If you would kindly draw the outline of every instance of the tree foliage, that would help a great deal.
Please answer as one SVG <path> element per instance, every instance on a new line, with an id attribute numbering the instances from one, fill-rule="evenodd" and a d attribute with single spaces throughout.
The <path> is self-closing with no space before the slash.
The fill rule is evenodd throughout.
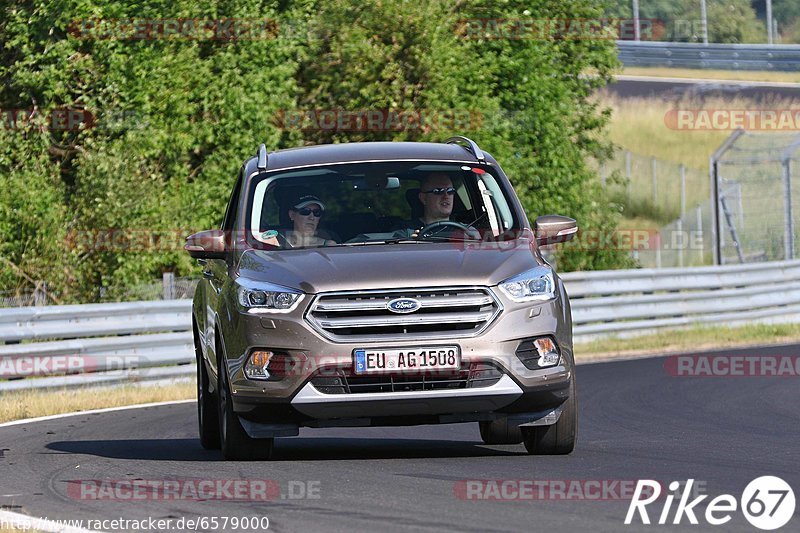
<path id="1" fill-rule="evenodd" d="M 593 18 L 603 13 L 595 0 L 478 2 L 383 0 L 369 3 L 341 0 L 196 2 L 192 0 L 145 0 L 134 5 L 123 1 L 69 0 L 48 4 L 24 0 L 6 1 L 0 16 L 0 102 L 5 126 L 0 129 L 0 252 L 0 290 L 27 285 L 28 279 L 45 280 L 67 301 L 91 301 L 135 283 L 153 280 L 166 270 L 188 275 L 195 267 L 180 247 L 180 237 L 218 224 L 239 165 L 262 142 L 275 149 L 313 143 L 370 140 L 440 140 L 451 134 L 469 134 L 499 159 L 514 183 L 530 215 L 557 212 L 576 217 L 584 228 L 611 230 L 615 223 L 615 212 L 600 190 L 585 160 L 609 155 L 601 134 L 608 115 L 590 100 L 593 90 L 607 81 L 617 61 L 613 41 L 561 39 L 547 40 L 465 37 L 459 22 L 469 18 Z M 465 111 L 478 120 L 397 131 L 310 131 L 287 128 L 278 119 L 283 113 L 305 109 Z M 158 38 L 138 39 L 80 33 L 89 21 L 189 19 L 234 19 L 250 25 L 268 19 L 275 31 L 247 39 Z M 562 268 L 605 268 L 627 264 L 624 253 L 571 250 L 560 259 Z M 58 110 L 85 110 L 84 119 L 72 126 Z"/>

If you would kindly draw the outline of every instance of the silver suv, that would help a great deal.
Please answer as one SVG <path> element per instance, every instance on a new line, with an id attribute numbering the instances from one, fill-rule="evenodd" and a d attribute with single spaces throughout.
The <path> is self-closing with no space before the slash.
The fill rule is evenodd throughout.
<path id="1" fill-rule="evenodd" d="M 466 137 L 455 137 L 443 143 L 380 142 L 325 145 L 268 152 L 264 146 L 241 167 L 220 229 L 197 233 L 187 238 L 186 251 L 204 267 L 193 305 L 193 326 L 197 365 L 199 431 L 203 447 L 221 450 L 227 459 L 262 459 L 271 457 L 275 437 L 296 436 L 300 427 L 405 425 L 477 422 L 485 444 L 523 444 L 531 454 L 569 454 L 574 448 L 577 418 L 570 306 L 561 280 L 543 258 L 538 247 L 571 239 L 578 229 L 574 219 L 552 215 L 537 217 L 533 230 L 510 183 L 495 159 Z"/>

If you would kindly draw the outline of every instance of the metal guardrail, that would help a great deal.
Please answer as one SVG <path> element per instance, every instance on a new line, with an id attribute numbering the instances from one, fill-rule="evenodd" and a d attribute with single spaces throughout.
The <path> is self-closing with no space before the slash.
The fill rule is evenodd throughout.
<path id="1" fill-rule="evenodd" d="M 189 377 L 195 372 L 189 300 L 163 301 L 40 307 L 0 310 L 0 353 L 0 377 L 25 377 L 33 367 L 57 375 L 0 381 L 0 391 L 25 389 L 117 384 L 122 382 L 164 380 Z M 700 324 L 733 325 L 756 323 L 800 322 L 800 261 L 780 262 L 711 267 L 603 271 L 568 273 L 562 275 L 571 301 L 575 339 L 579 342 L 611 336 L 625 337 Z"/>
<path id="2" fill-rule="evenodd" d="M 800 71 L 800 45 L 734 44 L 708 44 L 641 41 L 617 41 L 620 59 L 625 66 L 652 66 L 709 69 L 736 70 L 795 71 Z"/>
<path id="3" fill-rule="evenodd" d="M 191 331 L 191 299 L 136 302 L 15 308 L 0 310 L 0 343 L 0 371 L 0 377 L 13 379 L 0 382 L 0 391 L 94 384 L 115 384 L 125 382 L 163 380 L 187 376 L 194 372 L 194 354 Z"/>
<path id="4" fill-rule="evenodd" d="M 586 341 L 610 335 L 625 337 L 655 332 L 661 329 L 708 324 L 733 326 L 754 323 L 775 323 L 800 322 L 800 260 L 715 267 L 674 268 L 568 273 L 562 275 L 571 301 L 574 333 L 577 341 Z"/>

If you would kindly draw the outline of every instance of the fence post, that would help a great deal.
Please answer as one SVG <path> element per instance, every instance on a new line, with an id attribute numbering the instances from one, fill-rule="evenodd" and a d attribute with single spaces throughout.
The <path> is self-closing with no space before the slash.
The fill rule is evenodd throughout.
<path id="1" fill-rule="evenodd" d="M 601 185 L 604 190 L 606 187 L 606 180 L 607 182 L 606 173 L 606 166 L 605 162 L 601 162 L 600 165 L 599 172 L 601 180 Z"/>
<path id="2" fill-rule="evenodd" d="M 784 196 L 784 214 L 785 218 L 784 229 L 784 260 L 792 260 L 794 256 L 794 227 L 792 216 L 791 178 L 791 159 L 787 157 L 783 162 Z"/>
<path id="3" fill-rule="evenodd" d="M 625 165 L 626 187 L 626 194 L 629 200 L 631 196 L 631 187 L 632 168 L 631 153 L 629 150 L 625 150 Z"/>
<path id="4" fill-rule="evenodd" d="M 655 255 L 656 267 L 658 269 L 662 268 L 662 258 L 661 254 L 662 248 L 662 236 L 660 230 L 657 234 Z"/>
<path id="5" fill-rule="evenodd" d="M 683 218 L 686 212 L 686 168 L 682 163 L 680 166 L 680 217 Z"/>
<path id="6" fill-rule="evenodd" d="M 46 281 L 40 281 L 36 283 L 33 295 L 34 306 L 42 306 L 46 305 Z"/>
<path id="7" fill-rule="evenodd" d="M 696 220 L 698 231 L 698 238 L 701 244 L 698 250 L 700 261 L 701 266 L 704 261 L 704 240 L 703 229 L 702 210 L 699 204 L 696 208 Z"/>
<path id="8" fill-rule="evenodd" d="M 651 157 L 651 163 L 652 185 L 652 189 L 653 205 L 655 206 L 657 203 L 657 163 L 655 157 Z"/>
<path id="9" fill-rule="evenodd" d="M 170 300 L 175 299 L 175 287 L 174 272 L 164 272 L 162 277 L 163 297 L 164 300 Z"/>

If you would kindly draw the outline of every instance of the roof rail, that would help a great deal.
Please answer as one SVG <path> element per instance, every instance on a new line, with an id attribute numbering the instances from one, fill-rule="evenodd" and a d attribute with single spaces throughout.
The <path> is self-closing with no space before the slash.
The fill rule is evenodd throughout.
<path id="1" fill-rule="evenodd" d="M 469 151 L 481 162 L 485 163 L 485 157 L 483 152 L 478 146 L 476 142 L 466 137 L 462 136 L 455 136 L 447 139 L 444 143 L 451 144 L 455 144 L 459 145 L 463 147 Z"/>
<path id="2" fill-rule="evenodd" d="M 267 152 L 265 144 L 260 144 L 258 151 L 258 157 L 257 168 L 261 170 L 266 170 L 268 162 Z"/>

